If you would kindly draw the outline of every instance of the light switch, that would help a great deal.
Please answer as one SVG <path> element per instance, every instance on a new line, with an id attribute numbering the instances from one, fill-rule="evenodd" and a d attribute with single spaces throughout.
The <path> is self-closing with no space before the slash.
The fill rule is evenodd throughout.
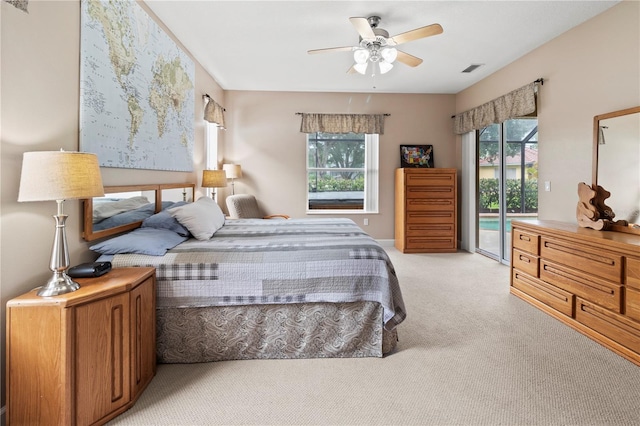
<path id="1" fill-rule="evenodd" d="M 550 181 L 545 181 L 544 184 L 545 191 L 549 192 L 550 190 L 551 192 L 551 186 Z"/>

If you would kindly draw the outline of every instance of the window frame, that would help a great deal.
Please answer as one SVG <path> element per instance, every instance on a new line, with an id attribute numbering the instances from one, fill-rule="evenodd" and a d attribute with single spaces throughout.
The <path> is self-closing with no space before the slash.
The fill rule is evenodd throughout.
<path id="1" fill-rule="evenodd" d="M 306 214 L 312 215 L 321 214 L 375 214 L 379 213 L 379 134 L 364 134 L 365 140 L 365 161 L 364 168 L 331 168 L 330 171 L 362 171 L 364 174 L 364 197 L 362 209 L 309 209 L 309 172 L 316 170 L 328 170 L 324 168 L 309 167 L 309 142 L 310 134 L 305 134 L 305 152 L 306 194 L 305 208 Z"/>

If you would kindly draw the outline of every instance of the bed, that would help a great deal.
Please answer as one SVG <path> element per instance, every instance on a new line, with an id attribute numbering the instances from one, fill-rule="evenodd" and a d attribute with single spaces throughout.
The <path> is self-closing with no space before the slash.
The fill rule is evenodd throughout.
<path id="1" fill-rule="evenodd" d="M 100 260 L 110 260 L 114 267 L 151 266 L 156 268 L 157 286 L 157 357 L 160 363 L 188 363 L 243 359 L 276 359 L 344 357 L 380 357 L 394 350 L 398 339 L 397 326 L 407 317 L 401 292 L 392 263 L 383 248 L 351 220 L 334 218 L 314 219 L 226 219 L 215 202 L 205 197 L 196 202 L 163 210 L 143 221 L 140 228 L 92 246 L 101 255 Z M 151 240 L 139 243 L 152 234 Z"/>

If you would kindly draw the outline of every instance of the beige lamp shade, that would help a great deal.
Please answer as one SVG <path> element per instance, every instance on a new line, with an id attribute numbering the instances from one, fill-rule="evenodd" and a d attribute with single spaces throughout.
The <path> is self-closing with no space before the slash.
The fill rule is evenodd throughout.
<path id="1" fill-rule="evenodd" d="M 227 187 L 227 181 L 226 172 L 223 170 L 203 170 L 202 187 L 210 187 L 214 188 L 219 187 Z"/>
<path id="2" fill-rule="evenodd" d="M 23 153 L 23 161 L 18 200 L 19 202 L 79 199 L 104 196 L 104 192 L 98 160 L 96 154 L 65 151 L 40 151 Z"/>
<path id="3" fill-rule="evenodd" d="M 242 177 L 242 172 L 241 165 L 237 164 L 223 164 L 223 169 L 226 173 L 227 177 L 233 179 Z"/>

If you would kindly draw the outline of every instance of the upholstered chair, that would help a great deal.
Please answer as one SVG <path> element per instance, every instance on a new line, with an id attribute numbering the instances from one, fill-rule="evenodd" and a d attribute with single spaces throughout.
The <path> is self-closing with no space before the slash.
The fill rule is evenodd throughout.
<path id="1" fill-rule="evenodd" d="M 280 214 L 268 215 L 264 215 L 258 205 L 257 201 L 253 195 L 245 194 L 237 194 L 226 197 L 226 203 L 229 213 L 229 217 L 232 219 L 257 218 L 265 219 L 280 218 L 289 219 L 289 215 Z"/>

